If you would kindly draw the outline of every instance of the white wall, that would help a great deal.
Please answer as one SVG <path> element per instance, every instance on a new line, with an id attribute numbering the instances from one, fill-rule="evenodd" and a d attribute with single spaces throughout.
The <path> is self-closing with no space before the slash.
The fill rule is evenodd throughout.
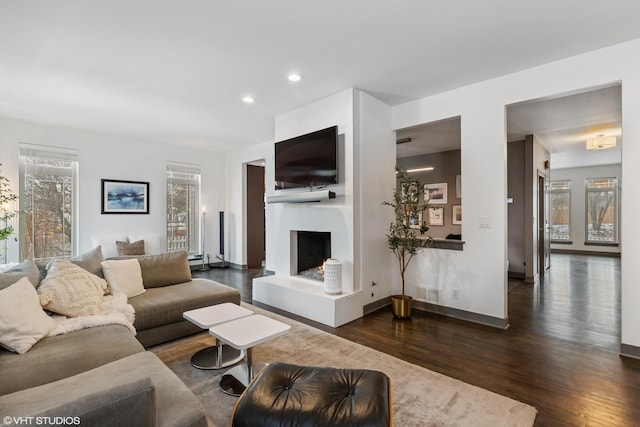
<path id="1" fill-rule="evenodd" d="M 91 236 L 127 235 L 132 236 L 160 235 L 166 248 L 166 166 L 168 161 L 200 165 L 202 184 L 202 202 L 206 203 L 209 213 L 224 209 L 224 154 L 192 150 L 116 136 L 37 124 L 4 118 L 0 118 L 0 159 L 3 174 L 10 178 L 17 194 L 18 183 L 19 143 L 77 149 L 79 154 L 78 217 L 78 238 L 79 253 L 91 249 Z M 104 178 L 149 182 L 150 211 L 149 215 L 101 215 L 101 182 Z M 206 251 L 214 255 L 218 250 L 218 215 L 207 215 Z M 12 243 L 10 260 L 18 260 L 18 246 Z"/>
<path id="2" fill-rule="evenodd" d="M 591 178 L 617 177 L 619 186 L 622 187 L 621 176 L 621 164 L 613 165 L 596 166 L 561 169 L 552 169 L 551 174 L 551 180 L 571 180 L 570 217 L 570 239 L 573 244 L 552 244 L 552 249 L 612 253 L 620 253 L 620 247 L 613 247 L 593 245 L 585 245 L 586 235 L 586 212 L 585 189 L 585 180 Z M 619 228 L 619 235 L 621 241 L 623 230 Z"/>
<path id="3" fill-rule="evenodd" d="M 276 117 L 275 126 L 275 142 L 279 141 L 335 125 L 338 126 L 339 142 L 339 184 L 327 187 L 336 193 L 336 198 L 319 203 L 307 204 L 267 204 L 266 267 L 279 275 L 290 275 L 290 238 L 292 230 L 315 231 L 328 231 L 332 233 L 332 257 L 342 260 L 343 280 L 343 291 L 356 291 L 356 283 L 354 279 L 354 147 L 353 125 L 354 89 L 349 89 Z M 274 187 L 267 184 L 267 197 L 276 194 Z M 291 190 L 279 190 L 277 194 L 300 191 L 300 188 Z M 266 183 L 273 182 L 274 176 L 268 174 Z"/>
<path id="4" fill-rule="evenodd" d="M 506 163 L 505 106 L 522 101 L 541 98 L 622 81 L 623 145 L 622 182 L 640 182 L 640 170 L 635 164 L 640 155 L 640 121 L 636 120 L 640 112 L 640 39 L 628 42 L 450 91 L 394 107 L 392 111 L 393 129 L 399 129 L 460 115 L 462 123 L 462 181 L 464 198 L 463 211 L 463 233 L 466 242 L 462 256 L 456 262 L 458 266 L 472 272 L 473 277 L 459 277 L 469 281 L 468 292 L 472 294 L 461 296 L 460 308 L 502 318 L 507 318 L 505 263 L 506 265 Z M 640 312 L 637 308 L 640 302 L 640 270 L 633 267 L 640 255 L 640 242 L 636 239 L 625 239 L 622 248 L 622 343 L 640 347 Z M 640 207 L 640 186 L 626 188 L 622 195 L 622 228 L 628 236 L 640 235 L 640 223 L 634 218 Z M 492 228 L 480 228 L 479 223 L 482 217 L 489 219 Z M 450 278 L 450 283 L 456 283 L 456 276 Z"/>
<path id="5" fill-rule="evenodd" d="M 356 120 L 354 142 L 356 154 L 356 178 L 355 189 L 357 201 L 354 205 L 356 253 L 355 251 L 356 281 L 363 291 L 362 302 L 366 304 L 400 291 L 392 289 L 392 259 L 387 244 L 386 234 L 393 217 L 392 208 L 381 205 L 382 201 L 391 199 L 395 182 L 395 160 L 396 154 L 395 133 L 391 128 L 391 110 L 389 106 L 362 91 L 355 91 Z"/>
<path id="6" fill-rule="evenodd" d="M 236 266 L 247 266 L 247 251 L 245 243 L 247 231 L 246 226 L 246 165 L 257 160 L 265 160 L 265 176 L 267 189 L 273 188 L 274 182 L 273 161 L 274 153 L 273 140 L 227 153 L 225 162 L 226 202 L 226 209 L 225 216 L 226 220 L 225 229 L 226 233 L 225 240 L 225 260 Z M 268 221 L 265 226 L 269 231 L 270 225 Z"/>

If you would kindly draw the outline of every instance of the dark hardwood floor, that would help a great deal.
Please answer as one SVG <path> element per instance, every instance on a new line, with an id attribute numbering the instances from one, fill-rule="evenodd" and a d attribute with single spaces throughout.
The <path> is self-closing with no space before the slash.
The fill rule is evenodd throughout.
<path id="1" fill-rule="evenodd" d="M 429 369 L 537 407 L 536 426 L 596 425 L 613 426 L 640 426 L 640 360 L 618 356 L 620 329 L 620 258 L 553 254 L 551 267 L 539 285 L 510 283 L 509 304 L 510 328 L 502 330 L 415 310 L 411 320 L 393 319 L 389 308 L 383 309 L 341 327 L 333 329 L 292 316 L 327 331 Z M 198 273 L 240 289 L 244 301 L 251 303 L 251 278 L 263 275 L 261 270 L 214 269 L 206 273 Z"/>

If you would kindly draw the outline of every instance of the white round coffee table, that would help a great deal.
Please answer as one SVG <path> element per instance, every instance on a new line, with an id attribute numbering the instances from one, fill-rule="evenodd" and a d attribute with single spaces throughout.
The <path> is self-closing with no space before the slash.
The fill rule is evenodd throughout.
<path id="1" fill-rule="evenodd" d="M 253 311 L 232 303 L 223 303 L 220 304 L 201 308 L 184 312 L 183 317 L 192 323 L 203 329 L 209 329 L 210 327 L 252 315 Z M 191 359 L 191 365 L 199 369 L 219 369 L 227 367 L 237 363 L 243 359 L 244 355 L 242 349 L 238 349 L 224 344 L 216 337 L 215 345 L 201 350 L 194 354 Z"/>

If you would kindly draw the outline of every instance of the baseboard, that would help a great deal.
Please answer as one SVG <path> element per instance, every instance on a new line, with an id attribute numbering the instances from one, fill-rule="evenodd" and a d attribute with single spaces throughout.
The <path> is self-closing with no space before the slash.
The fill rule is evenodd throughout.
<path id="1" fill-rule="evenodd" d="M 631 358 L 640 359 L 640 347 L 630 345 L 626 344 L 621 344 L 620 347 L 620 353 L 619 351 L 620 356 L 629 357 Z"/>
<path id="2" fill-rule="evenodd" d="M 508 319 L 502 319 L 453 308 L 441 306 L 413 299 L 413 309 L 441 315 L 448 317 L 501 329 L 506 329 L 510 326 Z M 363 307 L 363 314 L 366 315 L 391 305 L 391 297 L 387 297 L 369 304 Z"/>
<path id="3" fill-rule="evenodd" d="M 508 277 L 511 278 L 516 279 L 525 280 L 525 273 L 508 271 Z"/>
<path id="4" fill-rule="evenodd" d="M 507 329 L 509 326 L 508 318 L 504 319 L 484 315 L 454 308 L 437 305 L 421 301 L 413 300 L 413 308 L 420 310 L 438 314 L 445 316 L 488 326 L 501 329 Z"/>
<path id="5" fill-rule="evenodd" d="M 390 305 L 391 303 L 390 297 L 387 297 L 380 300 L 367 304 L 363 307 L 363 315 L 366 315 L 376 311 L 380 309 Z"/>

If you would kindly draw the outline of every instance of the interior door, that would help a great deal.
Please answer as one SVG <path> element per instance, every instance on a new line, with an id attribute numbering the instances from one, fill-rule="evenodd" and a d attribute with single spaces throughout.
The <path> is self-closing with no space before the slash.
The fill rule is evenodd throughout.
<path id="1" fill-rule="evenodd" d="M 538 257 L 539 275 L 544 275 L 545 271 L 550 268 L 550 222 L 549 218 L 550 214 L 549 203 L 549 192 L 546 177 L 543 173 L 539 172 L 538 179 Z"/>
<path id="2" fill-rule="evenodd" d="M 247 268 L 260 268 L 265 258 L 265 203 L 264 199 L 265 193 L 265 168 L 260 166 L 251 165 L 247 165 L 247 194 L 246 198 L 247 216 Z"/>

